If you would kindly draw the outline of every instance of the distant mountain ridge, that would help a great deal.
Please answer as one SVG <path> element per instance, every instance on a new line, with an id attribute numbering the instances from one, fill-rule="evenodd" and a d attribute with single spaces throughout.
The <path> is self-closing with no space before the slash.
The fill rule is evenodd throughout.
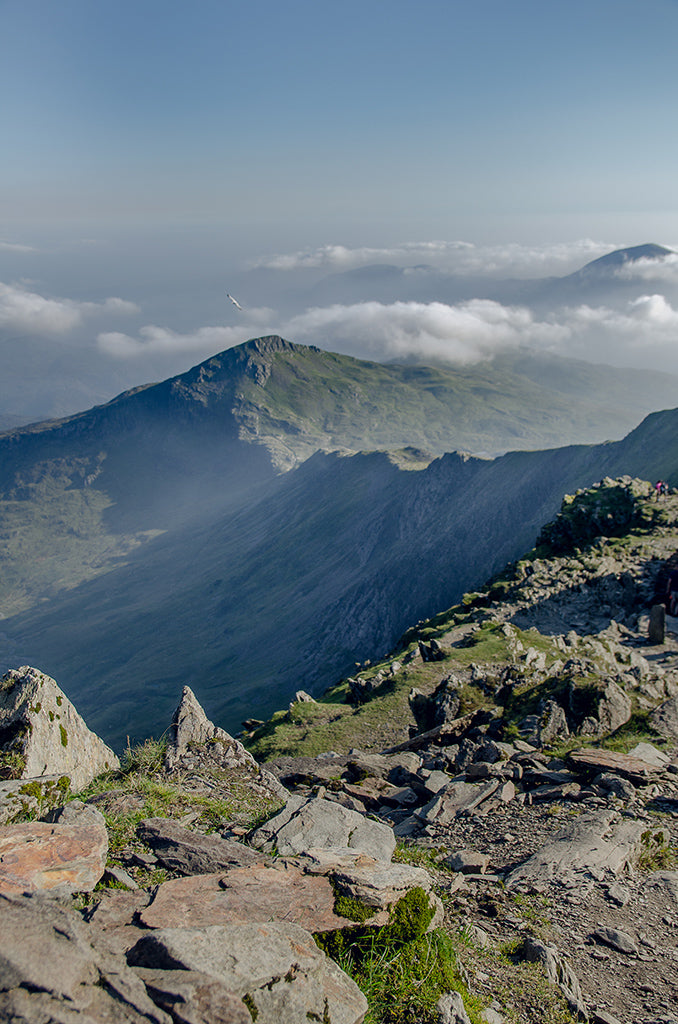
<path id="1" fill-rule="evenodd" d="M 309 443 L 309 429 L 300 427 L 310 401 L 317 402 L 312 422 L 326 421 L 325 384 L 308 394 L 309 371 L 326 366 L 321 349 L 304 350 L 278 339 L 261 339 L 154 388 L 144 388 L 105 407 L 51 426 L 42 425 L 0 437 L 3 470 L 0 533 L 3 539 L 2 658 L 10 664 L 37 663 L 59 678 L 98 731 L 118 746 L 168 715 L 178 686 L 191 681 L 211 714 L 233 730 L 243 717 L 268 713 L 300 687 L 316 692 L 349 670 L 354 662 L 386 652 L 405 627 L 447 605 L 530 546 L 543 522 L 553 515 L 565 491 L 623 473 L 678 482 L 678 410 L 653 414 L 621 442 L 538 451 L 514 451 L 491 461 L 450 453 L 434 460 L 418 452 L 317 453 L 289 472 L 276 474 L 274 459 L 293 458 Z M 280 449 L 268 449 L 269 425 L 277 421 L 288 426 L 276 436 Z M 251 401 L 274 383 L 265 411 Z M 356 370 L 356 362 L 333 356 L 329 365 Z M 231 401 L 250 415 L 236 421 Z"/>

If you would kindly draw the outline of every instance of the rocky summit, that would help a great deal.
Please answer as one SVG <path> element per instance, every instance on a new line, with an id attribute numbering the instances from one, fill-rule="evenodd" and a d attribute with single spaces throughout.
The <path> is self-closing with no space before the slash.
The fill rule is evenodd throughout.
<path id="1" fill-rule="evenodd" d="M 678 620 L 669 615 L 668 582 L 678 558 L 678 495 L 654 498 L 649 484 L 626 477 L 608 480 L 565 498 L 559 515 L 542 530 L 535 548 L 448 610 L 407 630 L 398 648 L 378 664 L 365 663 L 317 701 L 303 692 L 266 722 L 249 721 L 238 739 L 208 720 L 191 688 L 185 686 L 166 738 L 127 750 L 121 764 L 100 765 L 78 788 L 63 774 L 57 713 L 0 732 L 0 767 L 7 794 L 0 829 L 0 1019 L 27 1022 L 125 1021 L 187 1024 L 331 1022 L 335 1024 L 556 1024 L 580 1020 L 609 1024 L 670 1024 L 678 1020 Z M 24 668 L 5 677 L 3 693 L 24 688 L 35 716 L 35 682 L 61 702 L 38 670 Z M 28 734 L 37 741 L 31 757 L 17 742 Z"/>

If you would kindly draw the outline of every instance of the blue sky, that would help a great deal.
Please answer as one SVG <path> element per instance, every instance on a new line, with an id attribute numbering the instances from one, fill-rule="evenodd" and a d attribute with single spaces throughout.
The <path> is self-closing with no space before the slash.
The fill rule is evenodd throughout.
<path id="1" fill-rule="evenodd" d="M 335 241 L 340 229 L 350 240 L 449 237 L 535 239 L 587 235 L 635 236 L 642 224 L 678 237 L 674 182 L 677 163 L 675 44 L 678 33 L 678 6 L 674 0 L 512 0 L 367 0 L 342 2 L 250 0 L 247 4 L 208 0 L 1 0 L 0 5 L 0 83 L 4 99 L 0 122 L 6 147 L 0 166 L 0 212 L 5 223 L 104 222 L 112 219 L 154 223 L 206 221 L 270 229 L 277 241 L 289 229 L 291 241 Z"/>
<path id="2" fill-rule="evenodd" d="M 248 0 L 0 0 L 0 386 L 0 416 L 10 400 L 20 409 L 27 386 L 46 395 L 45 368 L 59 364 L 62 401 L 48 412 L 67 412 L 146 380 L 175 374 L 222 348 L 271 331 L 294 340 L 376 359 L 415 355 L 474 360 L 514 344 L 531 344 L 578 357 L 678 371 L 678 256 L 660 269 L 640 267 L 636 291 L 621 291 L 614 310 L 592 295 L 570 298 L 567 309 L 525 309 L 510 295 L 487 301 L 487 288 L 458 295 L 430 284 L 382 299 L 342 282 L 326 301 L 314 289 L 325 276 L 378 263 L 431 266 L 433 273 L 522 278 L 567 274 L 614 248 L 652 241 L 678 249 L 675 41 L 678 37 L 678 0 L 342 0 Z M 228 290 L 243 300 L 242 314 L 224 298 Z"/>

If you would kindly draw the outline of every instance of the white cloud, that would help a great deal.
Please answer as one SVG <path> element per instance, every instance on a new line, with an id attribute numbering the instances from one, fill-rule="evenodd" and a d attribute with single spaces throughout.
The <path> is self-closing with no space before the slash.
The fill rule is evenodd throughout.
<path id="1" fill-rule="evenodd" d="M 12 243 L 6 241 L 0 240 L 0 251 L 21 252 L 33 252 L 37 251 L 34 247 L 22 244 Z"/>
<path id="2" fill-rule="evenodd" d="M 293 342 L 316 345 L 324 349 L 376 360 L 414 358 L 420 360 L 441 359 L 457 363 L 472 363 L 518 345 L 597 362 L 648 367 L 678 371 L 678 312 L 662 294 L 647 294 L 629 303 L 623 310 L 583 305 L 563 308 L 540 319 L 526 307 L 506 306 L 494 301 L 476 299 L 453 306 L 442 303 L 397 302 L 390 304 L 371 302 L 313 308 L 282 322 L 271 309 L 255 310 L 237 326 L 206 326 L 184 334 L 151 324 L 140 329 L 137 336 L 105 331 L 98 336 L 99 347 L 110 355 L 123 359 L 145 355 L 185 352 L 202 359 L 256 336 L 277 333 Z"/>
<path id="3" fill-rule="evenodd" d="M 563 339 L 567 331 L 557 324 L 535 321 L 530 311 L 524 308 L 503 306 L 490 300 L 473 300 L 456 306 L 449 306 L 442 303 L 399 302 L 388 305 L 371 302 L 311 309 L 282 323 L 276 322 L 271 310 L 253 311 L 261 314 L 258 325 L 265 328 L 263 333 L 279 333 L 291 341 L 310 344 L 364 358 L 389 359 L 409 357 L 440 358 L 463 362 L 477 360 L 504 348 L 534 340 L 554 343 Z M 248 322 L 236 327 L 204 327 L 185 335 L 152 325 L 141 328 L 137 338 L 115 332 L 102 333 L 98 337 L 99 346 L 109 354 L 122 358 L 151 353 L 184 351 L 207 356 L 251 338 L 256 317 L 249 317 Z"/>
<path id="4" fill-rule="evenodd" d="M 63 334 L 79 326 L 82 322 L 84 317 L 92 315 L 118 315 L 139 312 L 139 307 L 132 303 L 117 297 L 108 298 L 102 303 L 83 302 L 63 298 L 51 299 L 17 285 L 10 285 L 0 282 L 0 327 L 43 335 Z"/>
<path id="5" fill-rule="evenodd" d="M 312 249 L 265 257 L 255 263 L 255 267 L 284 271 L 311 269 L 324 269 L 329 272 L 351 269 L 373 263 L 385 262 L 406 265 L 425 263 L 441 272 L 463 275 L 482 275 L 523 277 L 566 274 L 615 248 L 615 244 L 583 239 L 578 241 L 538 246 L 512 244 L 479 246 L 463 241 L 435 241 L 407 242 L 389 247 L 350 247 L 339 245 L 326 245 Z"/>
<path id="6" fill-rule="evenodd" d="M 203 327 L 191 333 L 179 334 L 166 328 L 153 325 L 149 325 L 139 329 L 139 338 L 117 332 L 103 332 L 98 335 L 97 340 L 99 347 L 108 354 L 117 358 L 136 357 L 151 354 L 176 353 L 181 352 L 196 353 L 205 358 L 247 340 L 252 333 L 243 327 Z"/>
<path id="7" fill-rule="evenodd" d="M 541 339 L 554 343 L 565 337 L 560 325 L 535 321 L 531 312 L 525 308 L 504 306 L 494 301 L 477 299 L 454 306 L 441 303 L 398 302 L 388 305 L 371 302 L 311 309 L 289 321 L 285 328 L 287 337 L 360 356 L 381 359 L 409 357 L 440 358 L 463 362 L 471 362 L 493 354 L 501 349 Z"/>
<path id="8" fill-rule="evenodd" d="M 674 284 L 678 283 L 678 253 L 672 253 L 657 259 L 646 258 L 637 260 L 628 261 L 616 270 L 615 276 L 628 280 L 667 281 Z"/>
<path id="9" fill-rule="evenodd" d="M 96 339 L 101 350 L 114 357 L 123 359 L 155 354 L 186 352 L 204 359 L 252 338 L 253 332 L 261 334 L 278 333 L 275 327 L 269 327 L 276 319 L 276 312 L 265 307 L 244 309 L 238 326 L 205 326 L 185 334 L 181 334 L 164 327 L 149 325 L 140 328 L 137 337 L 118 332 L 101 332 Z"/>

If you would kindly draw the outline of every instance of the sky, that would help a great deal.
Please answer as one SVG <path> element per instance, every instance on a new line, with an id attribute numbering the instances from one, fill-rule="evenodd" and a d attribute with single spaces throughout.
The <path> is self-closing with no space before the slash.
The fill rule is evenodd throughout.
<path id="1" fill-rule="evenodd" d="M 614 248 L 649 242 L 678 247 L 675 41 L 678 36 L 678 0 L 360 0 L 333 4 L 316 0 L 248 0 L 114 0 L 0 0 L 0 341 L 0 367 L 19 367 L 18 347 L 35 343 L 86 354 L 81 365 L 100 363 L 93 396 L 186 368 L 216 345 L 222 348 L 268 330 L 294 335 L 291 339 L 380 358 L 416 353 L 471 359 L 517 339 L 624 362 L 666 362 L 667 339 L 678 325 L 673 298 L 657 279 L 616 309 L 579 302 L 545 316 L 518 303 L 466 306 L 455 301 L 408 298 L 381 302 L 364 294 L 323 305 L 312 290 L 324 276 L 384 262 L 408 269 L 423 263 L 440 273 L 519 278 L 568 273 Z M 244 316 L 224 296 L 239 290 L 246 298 Z M 642 346 L 626 343 L 641 323 Z M 675 283 L 675 265 L 661 272 Z"/>

